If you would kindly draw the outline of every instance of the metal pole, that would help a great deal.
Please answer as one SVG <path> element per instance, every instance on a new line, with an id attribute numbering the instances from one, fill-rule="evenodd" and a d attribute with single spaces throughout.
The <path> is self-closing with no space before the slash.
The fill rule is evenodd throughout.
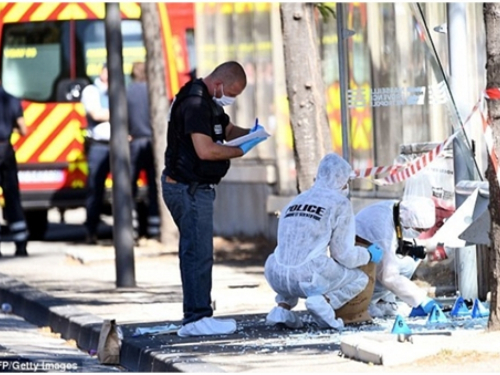
<path id="1" fill-rule="evenodd" d="M 468 54 L 465 41 L 468 39 L 466 16 L 467 3 L 447 3 L 448 27 L 448 33 L 450 64 L 450 84 L 452 93 L 462 122 L 466 117 L 472 106 L 467 100 L 467 95 L 471 90 L 468 78 L 470 74 L 465 56 Z M 462 297 L 466 299 L 475 299 L 478 295 L 477 261 L 476 246 L 467 246 L 455 250 L 455 271 L 458 277 L 458 289 Z M 470 180 L 474 179 L 467 167 L 466 162 L 471 159 L 463 153 L 468 151 L 455 140 L 453 143 L 454 165 L 454 178 L 456 183 L 462 180 Z M 455 199 L 457 208 L 461 205 L 466 198 L 456 194 Z"/>
<path id="2" fill-rule="evenodd" d="M 113 238 L 115 250 L 116 280 L 116 287 L 135 287 L 134 248 L 132 221 L 132 192 L 130 172 L 130 154 L 128 138 L 128 118 L 123 69 L 121 22 L 119 3 L 106 3 L 106 14 L 105 18 L 107 61 L 109 81 L 109 99 L 111 135 L 110 157 L 113 180 L 112 195 L 113 201 Z"/>
<path id="3" fill-rule="evenodd" d="M 342 154 L 344 159 L 348 162 L 350 162 L 350 147 L 349 134 L 348 111 L 347 93 L 348 87 L 348 69 L 347 64 L 348 62 L 346 52 L 346 38 L 354 34 L 344 28 L 344 19 L 343 4 L 337 2 L 336 5 L 337 31 L 337 36 L 339 67 L 340 99 L 342 135 Z"/>

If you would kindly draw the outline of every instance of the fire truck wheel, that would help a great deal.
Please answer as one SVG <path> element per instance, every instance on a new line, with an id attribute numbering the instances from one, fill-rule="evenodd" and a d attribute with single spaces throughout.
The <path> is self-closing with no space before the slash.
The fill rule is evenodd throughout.
<path id="1" fill-rule="evenodd" d="M 30 235 L 29 240 L 43 240 L 48 226 L 48 210 L 44 209 L 38 210 L 31 210 L 25 211 L 25 215 L 28 228 Z"/>

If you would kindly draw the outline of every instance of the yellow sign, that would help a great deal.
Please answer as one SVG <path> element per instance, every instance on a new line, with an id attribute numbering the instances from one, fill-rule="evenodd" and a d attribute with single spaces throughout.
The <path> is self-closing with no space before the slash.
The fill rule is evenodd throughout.
<path id="1" fill-rule="evenodd" d="M 31 58 L 35 58 L 37 55 L 37 49 L 33 47 L 29 47 L 27 48 L 7 48 L 4 50 L 4 54 L 6 58 L 15 59 Z"/>

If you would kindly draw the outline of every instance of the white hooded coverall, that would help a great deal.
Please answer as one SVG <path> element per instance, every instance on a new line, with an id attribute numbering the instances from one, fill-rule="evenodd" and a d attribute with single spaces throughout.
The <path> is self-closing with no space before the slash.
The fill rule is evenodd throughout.
<path id="1" fill-rule="evenodd" d="M 381 262 L 377 265 L 376 276 L 376 284 L 372 302 L 376 302 L 393 293 L 404 302 L 413 307 L 420 305 L 426 296 L 426 292 L 409 279 L 418 264 L 410 257 L 397 255 L 398 241 L 395 228 L 393 209 L 396 199 L 372 204 L 360 210 L 356 216 L 356 234 L 368 241 L 376 244 L 383 249 L 384 253 Z M 435 220 L 435 206 L 432 199 L 414 196 L 404 197 L 400 204 L 400 223 L 401 227 L 426 229 L 433 227 Z M 406 268 L 411 270 L 405 274 L 402 270 Z M 406 264 L 411 262 L 414 266 Z"/>
<path id="2" fill-rule="evenodd" d="M 298 298 L 324 295 L 328 297 L 331 307 L 336 310 L 359 294 L 366 286 L 368 282 L 367 274 L 356 268 L 369 263 L 370 255 L 366 248 L 355 246 L 355 222 L 351 203 L 347 197 L 342 193 L 342 189 L 353 175 L 352 167 L 339 156 L 332 153 L 324 157 L 320 163 L 316 179 L 312 187 L 299 195 L 283 209 L 279 220 L 278 229 L 277 247 L 267 260 L 265 266 L 265 276 L 269 284 L 277 294 L 276 303 L 284 302 L 292 308 L 298 304 Z"/>

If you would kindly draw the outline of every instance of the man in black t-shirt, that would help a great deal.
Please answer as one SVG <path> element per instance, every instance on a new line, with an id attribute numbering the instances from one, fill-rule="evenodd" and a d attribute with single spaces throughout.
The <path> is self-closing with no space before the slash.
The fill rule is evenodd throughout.
<path id="1" fill-rule="evenodd" d="M 240 157 L 266 138 L 258 137 L 236 147 L 224 145 L 224 141 L 234 139 L 262 128 L 258 123 L 250 130 L 233 125 L 222 107 L 233 103 L 235 99 L 246 88 L 246 75 L 240 63 L 230 61 L 220 65 L 207 77 L 190 81 L 181 89 L 171 105 L 167 138 L 167 148 L 165 154 L 165 168 L 161 178 L 163 198 L 179 230 L 180 237 L 179 246 L 180 265 L 183 290 L 183 306 L 184 312 L 183 327 L 177 332 L 180 337 L 205 335 L 228 334 L 236 331 L 236 322 L 231 319 L 214 319 L 211 298 L 213 255 L 213 209 L 215 196 L 214 185 L 218 184 L 229 168 L 229 159 Z"/>
<path id="2" fill-rule="evenodd" d="M 14 241 L 16 245 L 15 256 L 28 256 L 27 249 L 28 231 L 22 206 L 19 189 L 18 174 L 17 164 L 13 147 L 9 141 L 14 130 L 18 131 L 21 136 L 25 136 L 27 132 L 20 100 L 6 92 L 2 86 L 0 86 L 0 186 L 2 187 L 5 204 L 4 211 L 7 222 Z"/>

